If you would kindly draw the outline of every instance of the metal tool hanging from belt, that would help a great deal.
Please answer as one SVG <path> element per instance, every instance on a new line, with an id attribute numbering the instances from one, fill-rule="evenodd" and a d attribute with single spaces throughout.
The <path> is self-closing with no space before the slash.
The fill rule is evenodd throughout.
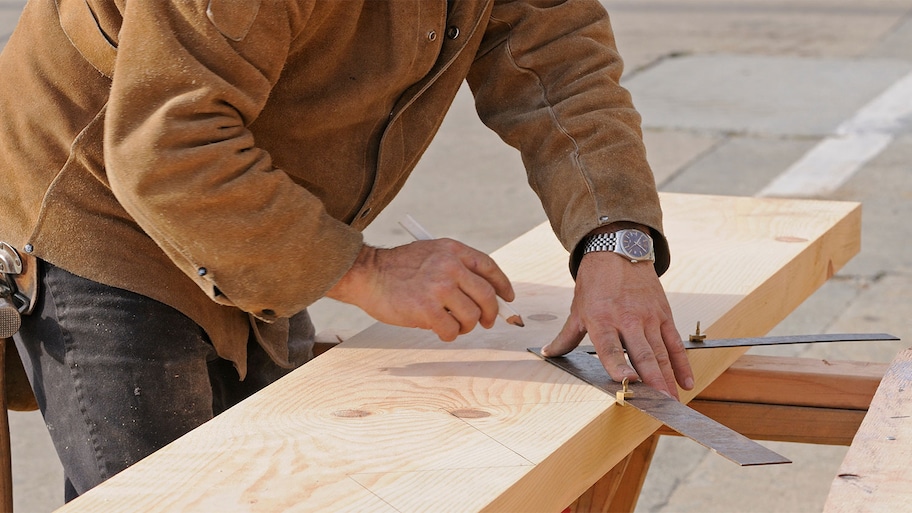
<path id="1" fill-rule="evenodd" d="M 37 261 L 34 257 L 22 258 L 12 246 L 5 242 L 0 241 L 0 338 L 9 338 L 18 331 L 21 323 L 21 315 L 28 315 L 33 309 L 38 296 Z"/>
<path id="2" fill-rule="evenodd" d="M 527 349 L 551 364 L 608 393 L 622 405 L 628 405 L 658 420 L 670 428 L 742 466 L 790 463 L 788 459 L 763 446 L 643 383 L 618 383 L 610 377 L 598 358 L 594 357 L 595 351 L 592 346 L 582 346 L 561 357 L 546 357 L 541 354 L 541 348 Z M 852 334 L 788 336 L 708 340 L 700 334 L 698 325 L 696 334 L 683 343 L 687 349 L 699 349 L 805 343 L 885 340 L 900 340 L 894 336 L 886 334 Z"/>

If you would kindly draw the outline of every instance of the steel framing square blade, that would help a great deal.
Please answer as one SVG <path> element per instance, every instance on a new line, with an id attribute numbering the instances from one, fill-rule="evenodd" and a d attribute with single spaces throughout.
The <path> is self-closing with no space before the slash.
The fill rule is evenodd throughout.
<path id="1" fill-rule="evenodd" d="M 739 465 L 746 466 L 791 463 L 790 460 L 662 393 L 643 383 L 631 383 L 628 390 L 634 393 L 625 402 L 634 408 L 658 420 L 670 428 Z M 598 358 L 582 350 L 577 349 L 561 357 L 544 357 L 541 353 L 541 348 L 529 348 L 528 350 L 555 366 L 615 397 L 618 392 L 623 390 L 623 385 L 615 381 L 610 377 Z"/>

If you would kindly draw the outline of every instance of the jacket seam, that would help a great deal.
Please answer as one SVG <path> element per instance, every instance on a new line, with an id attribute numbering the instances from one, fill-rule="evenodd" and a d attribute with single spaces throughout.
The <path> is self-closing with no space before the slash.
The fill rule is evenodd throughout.
<path id="1" fill-rule="evenodd" d="M 533 76 L 539 88 L 541 94 L 541 98 L 546 106 L 548 113 L 553 125 L 557 128 L 560 133 L 564 135 L 574 148 L 573 153 L 573 158 L 577 172 L 585 185 L 590 198 L 593 199 L 596 197 L 591 183 L 587 175 L 585 167 L 580 158 L 580 147 L 576 140 L 561 123 L 554 110 L 553 105 L 548 97 L 547 90 L 541 77 L 533 69 L 521 66 L 516 62 L 512 48 L 510 35 L 508 36 L 505 43 L 506 51 L 507 55 L 511 64 L 515 69 L 528 73 Z M 491 20 L 506 24 L 509 28 L 511 33 L 513 29 L 513 25 L 506 21 L 491 16 Z M 538 189 L 540 184 L 536 181 L 533 185 Z M 596 200 L 596 210 L 600 209 Z M 531 173 L 529 178 L 534 180 Z"/>

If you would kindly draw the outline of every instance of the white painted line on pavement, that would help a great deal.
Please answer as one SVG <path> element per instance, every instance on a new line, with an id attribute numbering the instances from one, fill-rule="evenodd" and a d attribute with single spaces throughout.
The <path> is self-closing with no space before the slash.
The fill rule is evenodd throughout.
<path id="1" fill-rule="evenodd" d="M 800 197 L 823 196 L 836 190 L 868 162 L 884 150 L 892 141 L 896 133 L 902 126 L 904 118 L 912 117 L 912 72 L 891 85 L 887 90 L 863 107 L 853 117 L 838 125 L 833 136 L 828 136 L 764 188 L 755 196 L 766 197 Z"/>

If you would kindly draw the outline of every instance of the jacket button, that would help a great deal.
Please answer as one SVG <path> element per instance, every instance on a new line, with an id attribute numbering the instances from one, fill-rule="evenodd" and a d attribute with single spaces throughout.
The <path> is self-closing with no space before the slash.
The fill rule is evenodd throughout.
<path id="1" fill-rule="evenodd" d="M 427 39 L 430 41 L 434 41 L 437 39 L 437 35 L 436 31 L 432 30 L 427 34 Z"/>
<path id="2" fill-rule="evenodd" d="M 26 244 L 23 249 L 27 253 L 31 253 L 35 250 L 34 249 L 33 245 L 29 243 L 30 244 Z"/>
<path id="3" fill-rule="evenodd" d="M 198 275 L 201 276 L 205 276 L 208 272 L 208 270 L 204 267 L 200 267 L 197 272 Z"/>
<path id="4" fill-rule="evenodd" d="M 456 26 L 450 26 L 447 30 L 446 34 L 449 39 L 454 40 L 459 36 L 460 32 L 459 28 Z"/>

